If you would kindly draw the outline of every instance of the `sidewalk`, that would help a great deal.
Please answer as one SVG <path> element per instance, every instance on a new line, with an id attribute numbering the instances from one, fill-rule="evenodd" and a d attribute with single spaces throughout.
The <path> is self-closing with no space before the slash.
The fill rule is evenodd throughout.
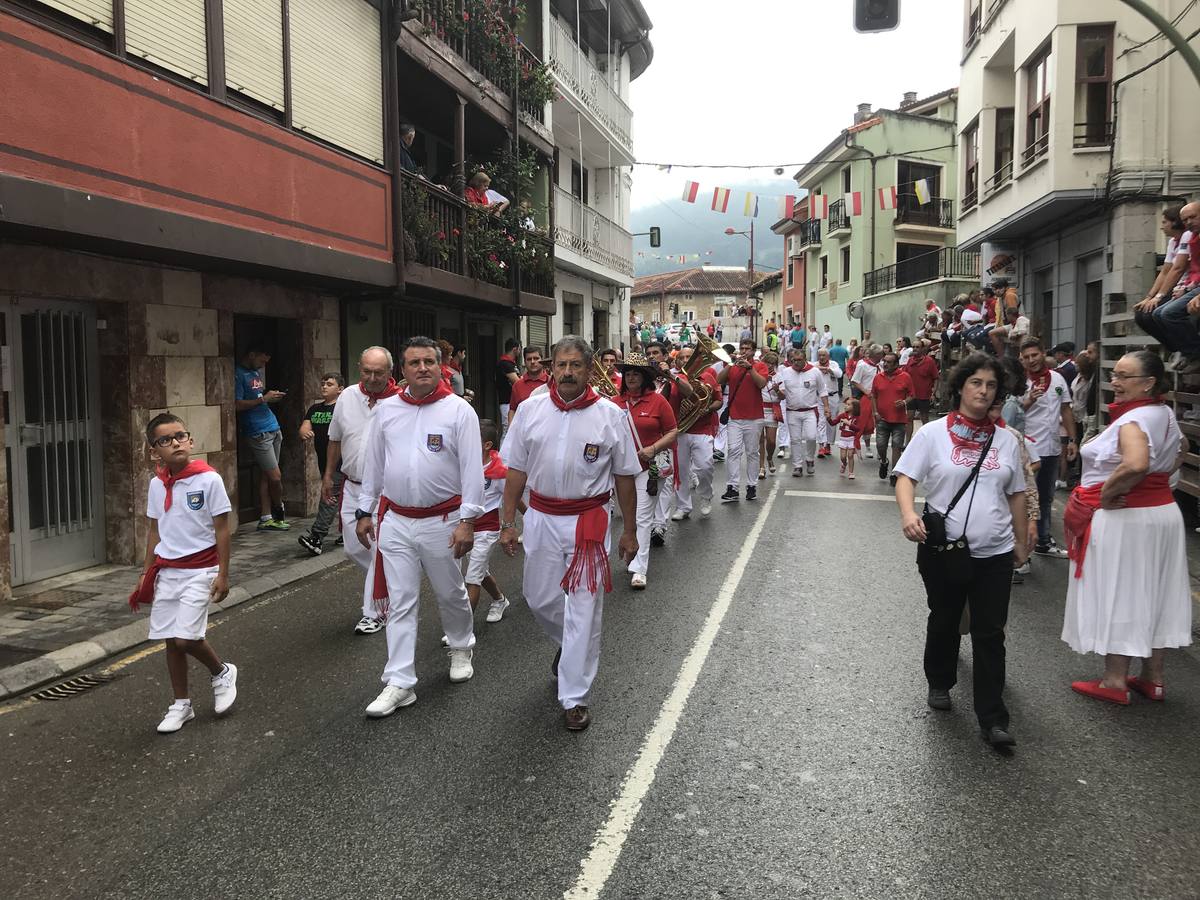
<path id="1" fill-rule="evenodd" d="M 15 588 L 12 601 L 0 603 L 0 700 L 53 681 L 148 640 L 149 606 L 135 614 L 130 611 L 127 600 L 140 575 L 141 567 L 105 565 Z M 212 616 L 292 582 L 337 565 L 346 559 L 331 534 L 320 557 L 311 557 L 297 543 L 297 537 L 306 532 L 313 519 L 291 519 L 292 528 L 285 533 L 257 532 L 252 522 L 241 526 L 232 539 L 231 590 L 224 602 L 209 609 Z"/>

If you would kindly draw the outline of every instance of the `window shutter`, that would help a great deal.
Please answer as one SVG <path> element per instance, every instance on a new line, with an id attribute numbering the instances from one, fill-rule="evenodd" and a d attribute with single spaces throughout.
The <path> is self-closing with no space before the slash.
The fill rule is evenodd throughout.
<path id="1" fill-rule="evenodd" d="M 383 160 L 382 62 L 379 12 L 365 0 L 290 0 L 289 11 L 292 91 L 292 122 L 294 127 L 381 164 Z"/>
<path id="2" fill-rule="evenodd" d="M 532 315 L 527 317 L 528 338 L 525 346 L 537 348 L 544 354 L 549 353 L 549 317 Z"/>
<path id="3" fill-rule="evenodd" d="M 225 0 L 223 13 L 225 45 L 226 83 L 229 88 L 282 111 L 285 98 L 283 53 L 283 23 L 282 0 Z"/>
<path id="4" fill-rule="evenodd" d="M 112 0 L 43 0 L 44 4 L 105 32 L 111 33 L 113 29 L 113 23 Z"/>
<path id="5" fill-rule="evenodd" d="M 126 47 L 127 53 L 184 76 L 198 83 L 207 85 L 207 54 L 205 8 L 204 0 L 125 0 Z"/>

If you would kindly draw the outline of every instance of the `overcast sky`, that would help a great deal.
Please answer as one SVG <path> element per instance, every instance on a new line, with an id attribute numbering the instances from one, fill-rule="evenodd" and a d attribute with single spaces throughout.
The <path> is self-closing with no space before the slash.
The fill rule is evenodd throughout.
<path id="1" fill-rule="evenodd" d="M 643 165 L 634 168 L 633 207 L 643 208 L 679 198 L 686 179 L 701 183 L 699 205 L 708 210 L 714 186 L 759 180 L 761 193 L 783 194 L 796 187 L 789 177 L 851 122 L 858 102 L 896 108 L 907 90 L 923 97 L 957 85 L 962 38 L 961 0 L 902 0 L 902 26 L 895 32 L 869 35 L 853 30 L 853 0 L 741 0 L 731 3 L 691 0 L 642 0 L 652 20 L 653 65 L 632 85 L 635 151 L 638 160 L 659 163 L 717 163 L 782 165 L 785 171 L 781 179 L 768 168 L 755 171 L 673 168 L 669 174 Z M 743 195 L 731 198 L 729 216 L 710 212 L 714 242 L 727 225 L 744 229 Z M 770 227 L 774 209 L 760 212 L 759 227 Z M 663 209 L 663 226 L 678 220 L 672 211 Z"/>

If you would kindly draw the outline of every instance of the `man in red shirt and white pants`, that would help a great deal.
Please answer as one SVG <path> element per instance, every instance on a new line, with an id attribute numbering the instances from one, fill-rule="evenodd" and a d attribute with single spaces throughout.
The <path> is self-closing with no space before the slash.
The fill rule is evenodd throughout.
<path id="1" fill-rule="evenodd" d="M 763 424 L 762 390 L 771 374 L 766 364 L 755 360 L 756 343 L 749 338 L 740 341 L 738 354 L 733 363 L 723 368 L 717 377 L 718 383 L 728 386 L 728 402 L 729 420 L 727 426 L 727 489 L 721 498 L 722 502 L 737 502 L 740 498 L 740 488 L 745 485 L 747 501 L 756 501 L 757 476 L 760 463 L 760 440 Z"/>
<path id="2" fill-rule="evenodd" d="M 717 377 L 710 367 L 701 371 L 699 379 L 711 388 L 713 398 L 707 411 L 700 415 L 688 431 L 678 436 L 676 446 L 677 477 L 665 480 L 663 487 L 675 495 L 676 507 L 672 519 L 676 521 L 687 519 L 693 507 L 691 478 L 695 474 L 701 502 L 700 514 L 705 517 L 710 514 L 713 495 L 714 459 L 714 441 L 718 426 L 718 414 L 723 404 L 722 392 Z M 676 362 L 679 369 L 685 371 L 694 351 L 692 347 L 682 347 L 678 353 Z"/>
<path id="3" fill-rule="evenodd" d="M 907 372 L 898 368 L 898 356 L 894 353 L 888 353 L 883 357 L 882 366 L 872 381 L 871 394 L 876 416 L 876 448 L 880 459 L 879 472 L 880 479 L 886 479 L 899 460 L 905 446 L 905 432 L 908 422 L 907 403 L 914 394 L 913 383 Z M 891 447 L 891 466 L 889 470 L 888 451 L 889 443 Z M 891 475 L 893 486 L 895 482 L 895 475 Z"/>
<path id="4" fill-rule="evenodd" d="M 438 345 L 427 337 L 413 337 L 402 350 L 402 372 L 408 385 L 401 393 L 378 402 L 364 445 L 365 462 L 359 508 L 355 511 L 357 537 L 364 547 L 375 541 L 376 555 L 373 566 L 373 598 L 386 620 L 388 659 L 382 678 L 385 688 L 365 710 L 369 717 L 383 717 L 416 701 L 415 643 L 422 571 L 428 579 L 439 604 L 441 623 L 449 643 L 450 682 L 463 682 L 472 678 L 473 615 L 458 560 L 472 550 L 475 518 L 483 512 L 484 481 L 479 420 L 471 405 L 456 395 L 442 378 Z"/>
<path id="5" fill-rule="evenodd" d="M 508 470 L 501 514 L 501 545 L 510 557 L 517 553 L 516 507 L 528 485 L 530 506 L 524 517 L 524 593 L 532 614 L 559 649 L 552 664 L 567 730 L 581 731 L 590 725 L 590 690 L 598 670 L 604 592 L 611 589 L 609 507 L 614 484 L 623 519 L 618 555 L 627 563 L 637 555 L 635 479 L 642 471 L 625 411 L 606 401 L 587 383 L 592 370 L 593 349 L 580 337 L 566 336 L 551 351 L 552 378 L 547 391 L 531 397 L 509 432 L 504 449 Z"/>

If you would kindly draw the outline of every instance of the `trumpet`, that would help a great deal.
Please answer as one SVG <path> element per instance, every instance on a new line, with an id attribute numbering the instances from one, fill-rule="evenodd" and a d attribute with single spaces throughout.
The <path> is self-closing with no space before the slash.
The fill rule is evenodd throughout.
<path id="1" fill-rule="evenodd" d="M 592 370 L 588 382 L 602 397 L 611 398 L 619 395 L 619 390 L 604 368 L 599 358 L 593 356 Z"/>
<path id="2" fill-rule="evenodd" d="M 699 333 L 696 347 L 682 372 L 693 389 L 692 396 L 683 398 L 680 404 L 678 419 L 678 429 L 681 434 L 686 432 L 706 413 L 716 397 L 718 392 L 699 378 L 701 373 L 717 361 L 728 365 L 733 364 L 730 356 L 720 345 L 703 333 Z"/>

